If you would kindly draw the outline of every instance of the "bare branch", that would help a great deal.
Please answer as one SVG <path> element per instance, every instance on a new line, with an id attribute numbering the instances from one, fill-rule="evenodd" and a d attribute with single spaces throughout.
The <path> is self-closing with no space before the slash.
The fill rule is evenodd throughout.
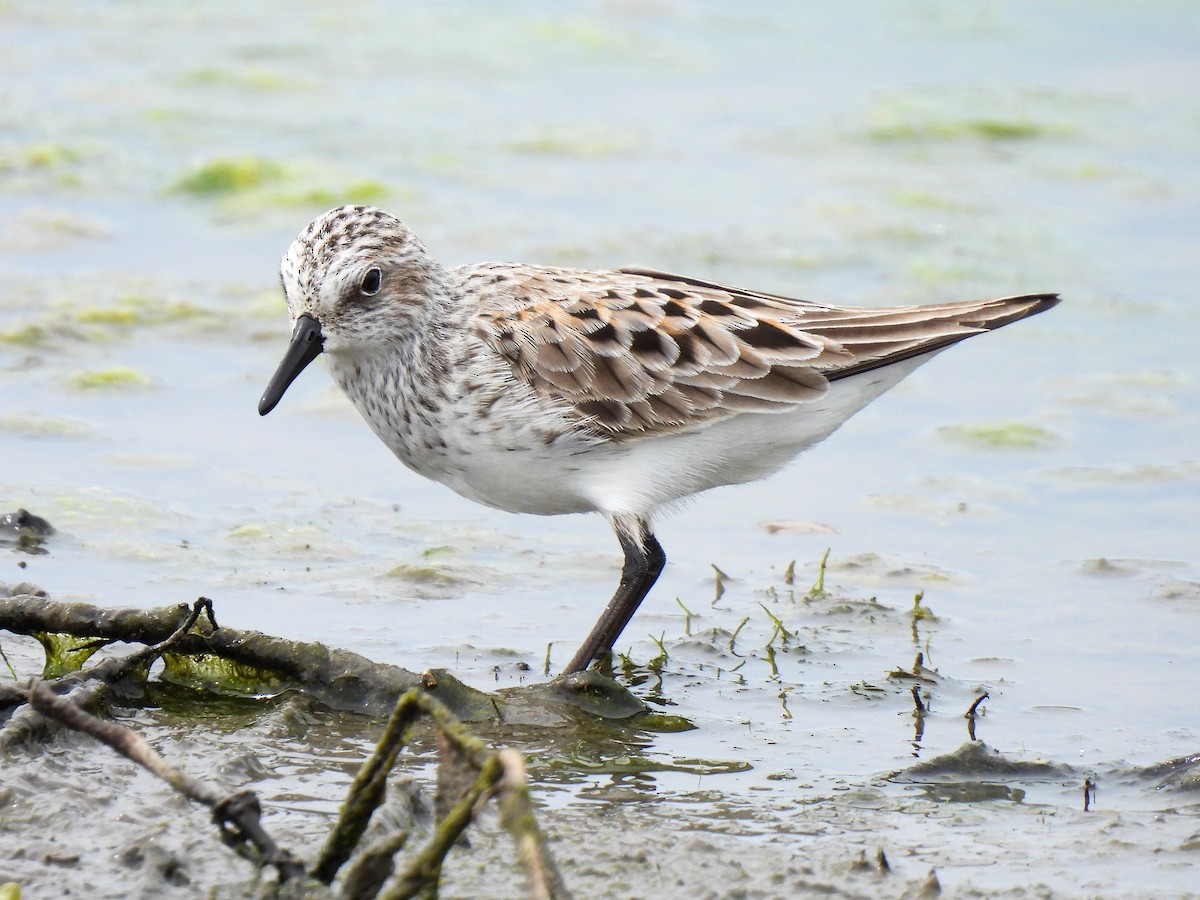
<path id="1" fill-rule="evenodd" d="M 277 847 L 259 824 L 260 807 L 257 798 L 248 790 L 226 797 L 210 785 L 175 769 L 138 734 L 114 722 L 99 719 L 68 700 L 58 696 L 39 680 L 33 679 L 29 693 L 30 706 L 43 715 L 56 720 L 69 728 L 92 736 L 125 757 L 147 769 L 190 799 L 210 808 L 226 843 L 253 862 L 275 866 L 281 882 L 304 876 L 304 866 L 288 852 Z M 247 842 L 256 856 L 246 852 Z"/>

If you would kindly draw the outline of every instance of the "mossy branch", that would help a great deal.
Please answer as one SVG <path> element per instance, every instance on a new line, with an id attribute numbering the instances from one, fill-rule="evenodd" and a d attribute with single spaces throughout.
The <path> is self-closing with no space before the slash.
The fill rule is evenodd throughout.
<path id="1" fill-rule="evenodd" d="M 415 688 L 402 695 L 396 705 L 381 737 L 371 755 L 360 767 L 353 781 L 334 828 L 330 832 L 313 869 L 314 877 L 327 884 L 331 883 L 342 865 L 347 861 L 368 826 L 371 816 L 384 799 L 387 778 L 421 710 L 419 702 L 420 690 Z"/>
<path id="2" fill-rule="evenodd" d="M 443 752 L 439 764 L 439 782 L 444 771 L 467 767 L 475 772 L 475 778 L 455 793 L 459 794 L 442 816 L 432 838 L 409 862 L 404 871 L 379 896 L 391 899 L 435 895 L 444 859 L 476 815 L 477 810 L 490 794 L 499 797 L 501 821 L 517 843 L 518 855 L 529 877 L 532 898 L 562 898 L 569 897 L 533 813 L 521 757 L 515 750 L 490 751 L 485 743 L 468 732 L 443 704 L 418 688 L 401 696 L 372 755 L 362 764 L 313 872 L 314 877 L 329 885 L 354 849 L 369 824 L 370 817 L 383 800 L 387 776 L 419 715 L 433 718 Z M 404 841 L 397 841 L 394 849 L 399 850 Z"/>
<path id="3" fill-rule="evenodd" d="M 433 836 L 423 849 L 414 857 L 399 878 L 379 895 L 384 900 L 405 900 L 429 892 L 433 894 L 440 879 L 441 868 L 445 857 L 458 839 L 474 819 L 476 808 L 502 775 L 502 765 L 495 754 L 488 757 L 477 777 L 458 801 L 439 823 Z"/>
<path id="4" fill-rule="evenodd" d="M 545 837 L 538 826 L 533 810 L 525 773 L 524 761 L 520 754 L 510 749 L 500 749 L 496 754 L 503 768 L 503 777 L 496 790 L 500 797 L 499 806 L 502 824 L 516 840 L 519 855 L 529 877 L 530 897 L 536 900 L 550 900 L 568 897 L 569 893 L 549 852 Z"/>
<path id="5" fill-rule="evenodd" d="M 210 678 L 216 688 L 229 680 L 255 681 L 255 688 L 239 692 L 277 693 L 290 687 L 299 688 L 331 708 L 380 715 L 389 714 L 398 695 L 420 683 L 420 676 L 403 668 L 376 663 L 360 655 L 314 643 L 304 643 L 214 624 L 214 628 L 189 630 L 162 655 L 170 672 L 192 683 Z M 24 584 L 7 589 L 0 585 L 0 630 L 29 635 L 47 634 L 75 636 L 87 642 L 116 641 L 151 646 L 169 639 L 190 607 L 184 604 L 150 609 L 107 608 L 87 604 L 55 602 L 36 586 Z M 470 689 L 451 676 L 439 673 L 438 695 L 462 718 L 473 720 L 490 716 L 493 708 L 484 695 Z"/>

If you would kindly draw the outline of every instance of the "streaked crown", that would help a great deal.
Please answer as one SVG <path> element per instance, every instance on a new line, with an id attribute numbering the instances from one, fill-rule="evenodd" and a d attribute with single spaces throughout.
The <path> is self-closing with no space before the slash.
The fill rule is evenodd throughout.
<path id="1" fill-rule="evenodd" d="M 386 338 L 411 319 L 444 283 L 444 271 L 429 255 L 423 244 L 403 222 L 385 211 L 373 207 L 350 205 L 330 210 L 311 222 L 289 247 L 281 262 L 281 278 L 292 320 L 304 312 L 314 316 L 322 325 L 328 350 L 336 351 Z"/>

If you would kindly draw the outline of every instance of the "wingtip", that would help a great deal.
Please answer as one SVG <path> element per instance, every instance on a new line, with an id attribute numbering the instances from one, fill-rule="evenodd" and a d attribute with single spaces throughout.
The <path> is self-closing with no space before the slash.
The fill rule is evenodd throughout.
<path id="1" fill-rule="evenodd" d="M 1046 311 L 1058 305 L 1062 299 L 1061 295 L 1056 292 L 1031 295 L 1035 302 L 1034 306 L 1029 313 L 1031 315 Z"/>
<path id="2" fill-rule="evenodd" d="M 990 308 L 1000 313 L 987 316 L 984 320 L 977 322 L 978 326 L 987 331 L 995 330 L 1022 319 L 1047 311 L 1060 303 L 1062 298 L 1058 293 L 1040 293 L 1013 296 L 996 300 Z"/>

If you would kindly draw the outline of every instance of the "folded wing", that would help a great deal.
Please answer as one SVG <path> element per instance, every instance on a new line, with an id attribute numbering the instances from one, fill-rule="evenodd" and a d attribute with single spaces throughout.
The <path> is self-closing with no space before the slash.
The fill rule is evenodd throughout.
<path id="1" fill-rule="evenodd" d="M 492 310 L 479 317 L 480 334 L 512 367 L 515 375 L 541 393 L 562 399 L 613 440 L 686 430 L 712 420 L 747 412 L 766 413 L 786 411 L 823 396 L 832 381 L 932 351 L 1047 309 L 1058 301 L 1055 294 L 1037 294 L 953 304 L 883 309 L 832 307 L 640 268 L 602 272 L 509 266 L 505 277 L 493 276 L 503 287 Z"/>

